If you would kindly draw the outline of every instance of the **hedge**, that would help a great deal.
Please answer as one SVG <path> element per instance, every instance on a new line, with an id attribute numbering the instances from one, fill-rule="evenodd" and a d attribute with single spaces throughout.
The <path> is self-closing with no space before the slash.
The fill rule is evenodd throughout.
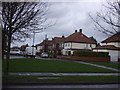
<path id="1" fill-rule="evenodd" d="M 88 57 L 109 57 L 109 53 L 107 52 L 99 52 L 87 51 L 74 51 L 73 54 L 73 56 Z"/>

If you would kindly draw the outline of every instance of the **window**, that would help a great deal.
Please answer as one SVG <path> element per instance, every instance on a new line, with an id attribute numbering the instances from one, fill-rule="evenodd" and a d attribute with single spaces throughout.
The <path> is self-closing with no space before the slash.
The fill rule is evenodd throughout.
<path id="1" fill-rule="evenodd" d="M 67 47 L 67 43 L 65 43 L 66 48 Z"/>
<path id="2" fill-rule="evenodd" d="M 68 43 L 68 48 L 70 45 L 70 43 Z"/>
<path id="3" fill-rule="evenodd" d="M 88 44 L 86 44 L 86 48 L 88 48 Z"/>
<path id="4" fill-rule="evenodd" d="M 91 43 L 90 46 L 91 47 L 92 47 Z"/>
<path id="5" fill-rule="evenodd" d="M 53 44 L 53 48 L 55 48 L 55 44 Z"/>
<path id="6" fill-rule="evenodd" d="M 61 47 L 63 47 L 63 43 L 61 43 Z"/>
<path id="7" fill-rule="evenodd" d="M 64 47 L 64 43 L 60 44 L 63 46 L 61 47 Z"/>

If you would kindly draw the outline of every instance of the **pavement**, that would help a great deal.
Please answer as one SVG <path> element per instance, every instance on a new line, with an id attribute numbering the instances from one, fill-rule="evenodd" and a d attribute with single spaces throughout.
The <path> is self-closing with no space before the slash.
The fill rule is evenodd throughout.
<path id="1" fill-rule="evenodd" d="M 12 55 L 11 54 L 10 59 L 21 58 L 26 58 L 23 56 Z"/>
<path id="2" fill-rule="evenodd" d="M 65 76 L 70 75 L 71 76 L 75 75 L 80 76 L 112 76 L 110 75 L 115 76 L 120 76 L 120 73 L 40 73 L 42 72 L 38 73 L 40 72 L 36 73 L 32 72 L 33 73 L 27 72 L 14 72 L 12 74 L 12 72 L 8 74 L 10 75 L 26 75 L 30 76 L 29 75 L 36 76 L 40 75 L 39 76 L 47 75 L 45 76 L 49 75 L 56 76 L 60 76 L 64 75 Z"/>
<path id="3" fill-rule="evenodd" d="M 75 62 L 83 64 L 85 64 L 98 67 L 111 70 L 115 71 L 119 71 L 120 73 L 120 70 L 113 68 L 105 66 L 94 64 L 86 62 L 78 61 L 73 61 Z"/>

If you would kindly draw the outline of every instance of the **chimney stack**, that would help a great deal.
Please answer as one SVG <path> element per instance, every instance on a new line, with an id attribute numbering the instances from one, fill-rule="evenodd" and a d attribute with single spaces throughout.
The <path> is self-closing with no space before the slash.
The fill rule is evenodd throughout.
<path id="1" fill-rule="evenodd" d="M 64 35 L 62 35 L 62 38 L 64 38 Z"/>
<path id="2" fill-rule="evenodd" d="M 82 33 L 82 29 L 79 29 L 79 32 Z"/>
<path id="3" fill-rule="evenodd" d="M 75 30 L 75 34 L 77 31 L 78 30 Z"/>

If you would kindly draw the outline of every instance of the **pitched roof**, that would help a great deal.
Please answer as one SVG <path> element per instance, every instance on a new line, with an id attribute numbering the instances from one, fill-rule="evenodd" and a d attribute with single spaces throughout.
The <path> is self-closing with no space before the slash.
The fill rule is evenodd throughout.
<path id="1" fill-rule="evenodd" d="M 98 43 L 89 38 L 81 32 L 76 32 L 68 36 L 65 40 L 65 42 L 72 42 L 85 43 L 95 44 Z"/>
<path id="2" fill-rule="evenodd" d="M 42 40 L 44 41 L 40 43 L 35 46 L 40 46 L 45 45 L 46 42 L 46 45 L 51 45 L 52 41 L 50 40 Z"/>
<path id="3" fill-rule="evenodd" d="M 52 39 L 52 43 L 59 43 L 64 42 L 65 38 L 63 37 L 55 37 Z"/>
<path id="4" fill-rule="evenodd" d="M 22 50 L 25 50 L 28 45 L 23 45 L 19 48 Z"/>
<path id="5" fill-rule="evenodd" d="M 43 42 L 40 43 L 35 45 L 38 46 L 42 46 L 43 44 Z"/>
<path id="6" fill-rule="evenodd" d="M 120 42 L 120 32 L 117 33 L 112 36 L 101 42 L 102 43 L 115 42 Z"/>
<path id="7" fill-rule="evenodd" d="M 120 52 L 120 48 L 118 47 L 113 46 L 115 45 L 102 45 L 104 46 L 99 46 L 95 48 L 92 49 L 101 49 L 114 50 L 119 50 Z"/>

